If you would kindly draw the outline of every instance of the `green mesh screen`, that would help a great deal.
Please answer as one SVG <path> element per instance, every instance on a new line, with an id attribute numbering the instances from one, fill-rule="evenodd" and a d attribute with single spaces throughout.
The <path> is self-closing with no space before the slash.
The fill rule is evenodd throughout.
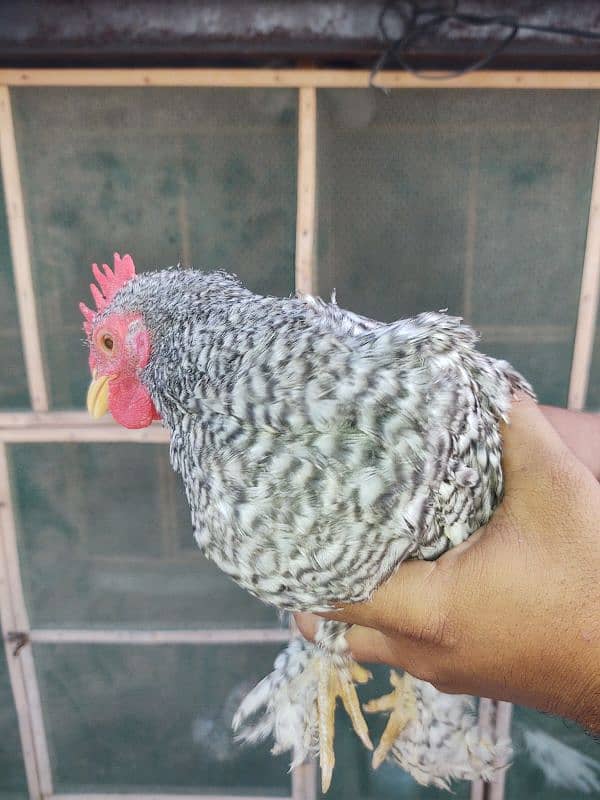
<path id="1" fill-rule="evenodd" d="M 56 792 L 185 792 L 230 794 L 238 788 L 256 794 L 288 795 L 290 782 L 285 758 L 272 758 L 267 745 L 243 748 L 232 739 L 231 719 L 244 693 L 270 669 L 277 649 L 271 646 L 189 646 L 37 645 L 35 653 Z"/>
<path id="2" fill-rule="evenodd" d="M 337 288 L 339 303 L 387 321 L 424 310 L 445 308 L 463 317 L 482 332 L 482 349 L 510 360 L 530 378 L 544 402 L 565 404 L 576 319 L 598 125 L 598 92 L 402 91 L 386 96 L 376 91 L 319 91 L 318 185 L 319 189 L 318 283 L 321 294 Z"/>
<path id="3" fill-rule="evenodd" d="M 19 326 L 9 241 L 5 199 L 1 179 L 0 182 L 0 409 L 23 408 L 29 406 L 29 400 Z"/>
<path id="4" fill-rule="evenodd" d="M 515 751 L 513 766 L 507 774 L 506 793 L 507 800 L 519 800 L 524 797 L 533 800 L 581 800 L 585 798 L 596 800 L 600 797 L 600 744 L 591 737 L 587 735 L 574 723 L 516 706 L 514 710 L 512 729 Z M 545 763 L 557 773 L 548 778 L 540 768 L 540 761 Z"/>
<path id="5" fill-rule="evenodd" d="M 84 402 L 87 378 L 78 302 L 89 296 L 90 262 L 112 260 L 113 251 L 132 253 L 139 271 L 181 263 L 207 269 L 226 268 L 236 273 L 257 291 L 286 294 L 293 290 L 296 146 L 296 96 L 293 91 L 185 89 L 43 89 L 16 89 L 13 94 L 15 124 L 32 245 L 32 261 L 40 311 L 52 408 L 79 407 Z"/>
<path id="6" fill-rule="evenodd" d="M 276 612 L 251 597 L 202 556 L 195 543 L 187 504 L 179 478 L 170 470 L 167 445 L 103 444 L 45 444 L 13 446 L 10 451 L 22 573 L 33 626 L 68 627 L 259 627 L 280 625 Z"/>

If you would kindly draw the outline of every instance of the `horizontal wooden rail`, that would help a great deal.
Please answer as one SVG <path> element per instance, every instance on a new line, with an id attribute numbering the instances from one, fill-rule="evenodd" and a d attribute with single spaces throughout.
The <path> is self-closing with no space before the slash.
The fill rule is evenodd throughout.
<path id="1" fill-rule="evenodd" d="M 263 628 L 259 629 L 216 629 L 194 630 L 172 630 L 72 629 L 33 629 L 28 636 L 33 643 L 54 644 L 95 644 L 144 645 L 183 644 L 206 645 L 229 644 L 258 644 L 287 642 L 291 636 L 288 628 Z"/>
<path id="2" fill-rule="evenodd" d="M 126 69 L 89 68 L 85 69 L 0 69 L 0 85 L 17 86 L 120 86 L 145 87 L 152 86 L 266 88 L 366 88 L 370 86 L 371 74 L 368 70 L 308 69 L 220 69 L 186 68 Z M 386 71 L 378 74 L 374 82 L 377 87 L 395 89 L 417 88 L 514 89 L 600 89 L 600 71 L 505 71 L 481 70 L 449 79 L 436 78 L 436 73 L 425 73 L 427 80 L 404 71 Z"/>
<path id="3" fill-rule="evenodd" d="M 104 794 L 96 793 L 68 793 L 54 794 L 45 798 L 44 800 L 292 800 L 287 796 L 259 795 L 245 794 L 241 795 L 221 794 L 189 794 L 182 791 L 180 794 L 144 793 L 137 792 L 127 793 L 108 793 Z"/>
<path id="4" fill-rule="evenodd" d="M 14 443 L 85 442 L 169 443 L 169 433 L 159 422 L 146 428 L 135 430 L 127 429 L 117 424 L 108 416 L 100 421 L 92 419 L 86 412 L 70 411 L 41 413 L 31 412 L 0 412 L 0 442 Z"/>

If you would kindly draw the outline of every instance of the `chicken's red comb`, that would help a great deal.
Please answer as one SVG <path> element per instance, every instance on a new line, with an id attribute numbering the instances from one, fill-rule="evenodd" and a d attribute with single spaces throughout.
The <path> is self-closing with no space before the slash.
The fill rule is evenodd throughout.
<path id="1" fill-rule="evenodd" d="M 112 271 L 107 264 L 103 264 L 103 273 L 95 262 L 92 266 L 92 271 L 98 285 L 90 284 L 91 293 L 96 305 L 96 312 L 83 303 L 78 306 L 84 318 L 84 328 L 87 335 L 91 333 L 93 320 L 97 313 L 103 310 L 114 297 L 118 290 L 124 286 L 129 280 L 135 276 L 135 266 L 132 258 L 128 254 L 121 258 L 120 254 L 114 253 L 114 267 Z"/>

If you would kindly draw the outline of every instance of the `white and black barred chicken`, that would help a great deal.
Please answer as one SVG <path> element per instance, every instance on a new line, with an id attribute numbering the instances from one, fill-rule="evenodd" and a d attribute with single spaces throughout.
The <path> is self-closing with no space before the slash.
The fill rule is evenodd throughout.
<path id="1" fill-rule="evenodd" d="M 408 558 L 434 559 L 486 523 L 502 497 L 500 421 L 507 418 L 514 390 L 532 391 L 510 365 L 477 352 L 475 333 L 456 318 L 432 312 L 389 324 L 369 320 L 312 297 L 277 298 L 256 296 L 231 275 L 176 268 L 136 275 L 131 257 L 115 255 L 115 270 L 94 268 L 96 312 L 82 304 L 93 376 L 87 407 L 96 418 L 108 411 L 125 427 L 144 427 L 159 417 L 170 432 L 171 463 L 184 480 L 196 540 L 203 553 L 260 600 L 286 610 L 322 611 L 366 599 Z M 348 653 L 345 623 L 322 621 L 314 644 L 295 638 L 275 662 L 274 669 L 244 700 L 234 720 L 240 734 L 251 742 L 274 736 L 274 752 L 291 750 L 295 764 L 318 751 L 325 791 L 333 771 L 334 707 L 340 697 L 363 744 L 373 748 L 354 685 L 371 677 Z M 510 758 L 509 742 L 494 742 L 478 728 L 468 697 L 444 695 L 426 682 L 392 673 L 392 693 L 368 704 L 367 710 L 389 712 L 387 727 L 374 754 L 374 766 L 391 757 L 421 783 L 447 787 L 451 779 L 487 779 Z"/>

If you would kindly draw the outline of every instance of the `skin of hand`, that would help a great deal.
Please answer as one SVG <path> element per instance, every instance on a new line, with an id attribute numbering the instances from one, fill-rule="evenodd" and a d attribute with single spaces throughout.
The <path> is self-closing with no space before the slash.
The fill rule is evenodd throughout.
<path id="1" fill-rule="evenodd" d="M 355 659 L 399 667 L 449 693 L 462 693 L 511 701 L 574 719 L 592 732 L 600 733 L 600 484 L 559 435 L 537 405 L 528 398 L 518 398 L 513 405 L 510 424 L 503 426 L 505 497 L 490 522 L 461 545 L 433 562 L 411 561 L 404 564 L 368 601 L 321 615 L 355 624 L 347 637 Z M 314 632 L 317 618 L 307 613 L 295 616 L 301 632 L 309 638 Z"/>
<path id="2" fill-rule="evenodd" d="M 544 414 L 563 440 L 576 456 L 592 473 L 600 482 L 600 414 L 570 410 L 549 406 L 539 406 Z"/>

